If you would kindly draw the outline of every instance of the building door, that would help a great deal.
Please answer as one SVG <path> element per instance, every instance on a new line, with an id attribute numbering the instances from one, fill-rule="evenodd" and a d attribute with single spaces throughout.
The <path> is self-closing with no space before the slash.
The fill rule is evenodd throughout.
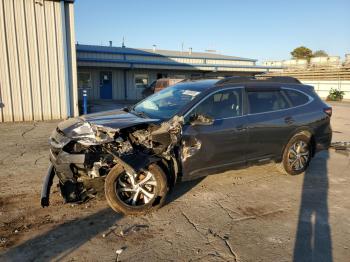
<path id="1" fill-rule="evenodd" d="M 112 99 L 112 72 L 108 71 L 109 72 L 100 72 L 100 98 L 103 99 Z"/>

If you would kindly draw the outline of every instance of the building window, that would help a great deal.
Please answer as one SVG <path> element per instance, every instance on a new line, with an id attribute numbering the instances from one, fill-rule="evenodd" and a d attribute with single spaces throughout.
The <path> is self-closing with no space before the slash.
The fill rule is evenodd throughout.
<path id="1" fill-rule="evenodd" d="M 148 86 L 149 79 L 147 74 L 136 74 L 134 78 L 135 82 L 135 87 L 138 88 L 144 88 Z"/>
<path id="2" fill-rule="evenodd" d="M 78 75 L 78 88 L 92 88 L 91 73 L 92 72 L 79 72 Z"/>

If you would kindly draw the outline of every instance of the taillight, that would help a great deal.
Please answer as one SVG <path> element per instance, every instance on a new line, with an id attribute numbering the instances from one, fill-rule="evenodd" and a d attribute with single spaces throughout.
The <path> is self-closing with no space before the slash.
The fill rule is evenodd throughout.
<path id="1" fill-rule="evenodd" d="M 330 117 L 332 116 L 332 107 L 327 107 L 322 110 Z"/>

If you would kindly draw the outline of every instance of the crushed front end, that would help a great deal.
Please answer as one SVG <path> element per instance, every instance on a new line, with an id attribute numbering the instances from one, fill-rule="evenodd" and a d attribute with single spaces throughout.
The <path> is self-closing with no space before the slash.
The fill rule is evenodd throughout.
<path id="1" fill-rule="evenodd" d="M 49 140 L 50 146 L 50 161 L 51 163 L 44 181 L 41 197 L 41 205 L 44 207 L 49 205 L 49 199 L 50 189 L 53 183 L 54 175 L 58 177 L 61 194 L 66 202 L 83 202 L 92 197 L 96 190 L 92 181 L 100 180 L 103 181 L 106 176 L 113 167 L 118 164 L 123 165 L 124 169 L 131 169 L 131 172 L 137 172 L 151 163 L 165 159 L 169 160 L 174 158 L 174 154 L 173 150 L 180 140 L 183 118 L 176 117 L 166 122 L 154 124 L 148 121 L 143 123 L 138 120 L 134 126 L 132 122 L 119 127 L 108 125 L 103 125 L 99 123 L 91 123 L 82 118 L 72 118 L 60 123 L 52 133 Z"/>

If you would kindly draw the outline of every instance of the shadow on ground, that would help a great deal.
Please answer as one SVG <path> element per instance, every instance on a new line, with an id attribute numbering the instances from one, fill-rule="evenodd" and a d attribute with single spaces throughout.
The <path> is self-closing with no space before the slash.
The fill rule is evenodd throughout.
<path id="1" fill-rule="evenodd" d="M 296 238 L 294 249 L 294 262 L 307 261 L 332 261 L 332 248 L 331 231 L 329 223 L 328 200 L 328 187 L 329 189 L 327 162 L 329 154 L 326 150 L 315 157 L 312 161 L 310 166 L 305 173 L 302 191 L 302 194 Z"/>
<path id="2" fill-rule="evenodd" d="M 176 183 L 172 189 L 171 188 L 170 194 L 165 204 L 166 205 L 174 201 L 184 195 L 188 192 L 193 188 L 199 184 L 204 178 L 200 178 L 198 179 L 190 181 Z"/>
<path id="3" fill-rule="evenodd" d="M 64 223 L 56 227 L 45 233 L 28 240 L 21 244 L 10 249 L 0 256 L 0 260 L 9 261 L 42 261 L 61 260 L 88 241 L 105 231 L 115 224 L 122 218 L 122 214 L 115 213 L 111 208 L 107 208 L 88 216 L 70 221 Z M 168 198 L 166 204 L 174 201 L 189 191 L 199 183 L 203 179 L 198 179 L 198 180 L 176 184 Z"/>
<path id="4" fill-rule="evenodd" d="M 48 261 L 54 258 L 60 260 L 98 234 L 106 230 L 122 217 L 109 208 L 107 208 L 83 218 L 66 222 L 43 234 L 35 237 L 11 249 L 4 254 L 0 260 L 9 261 Z"/>

